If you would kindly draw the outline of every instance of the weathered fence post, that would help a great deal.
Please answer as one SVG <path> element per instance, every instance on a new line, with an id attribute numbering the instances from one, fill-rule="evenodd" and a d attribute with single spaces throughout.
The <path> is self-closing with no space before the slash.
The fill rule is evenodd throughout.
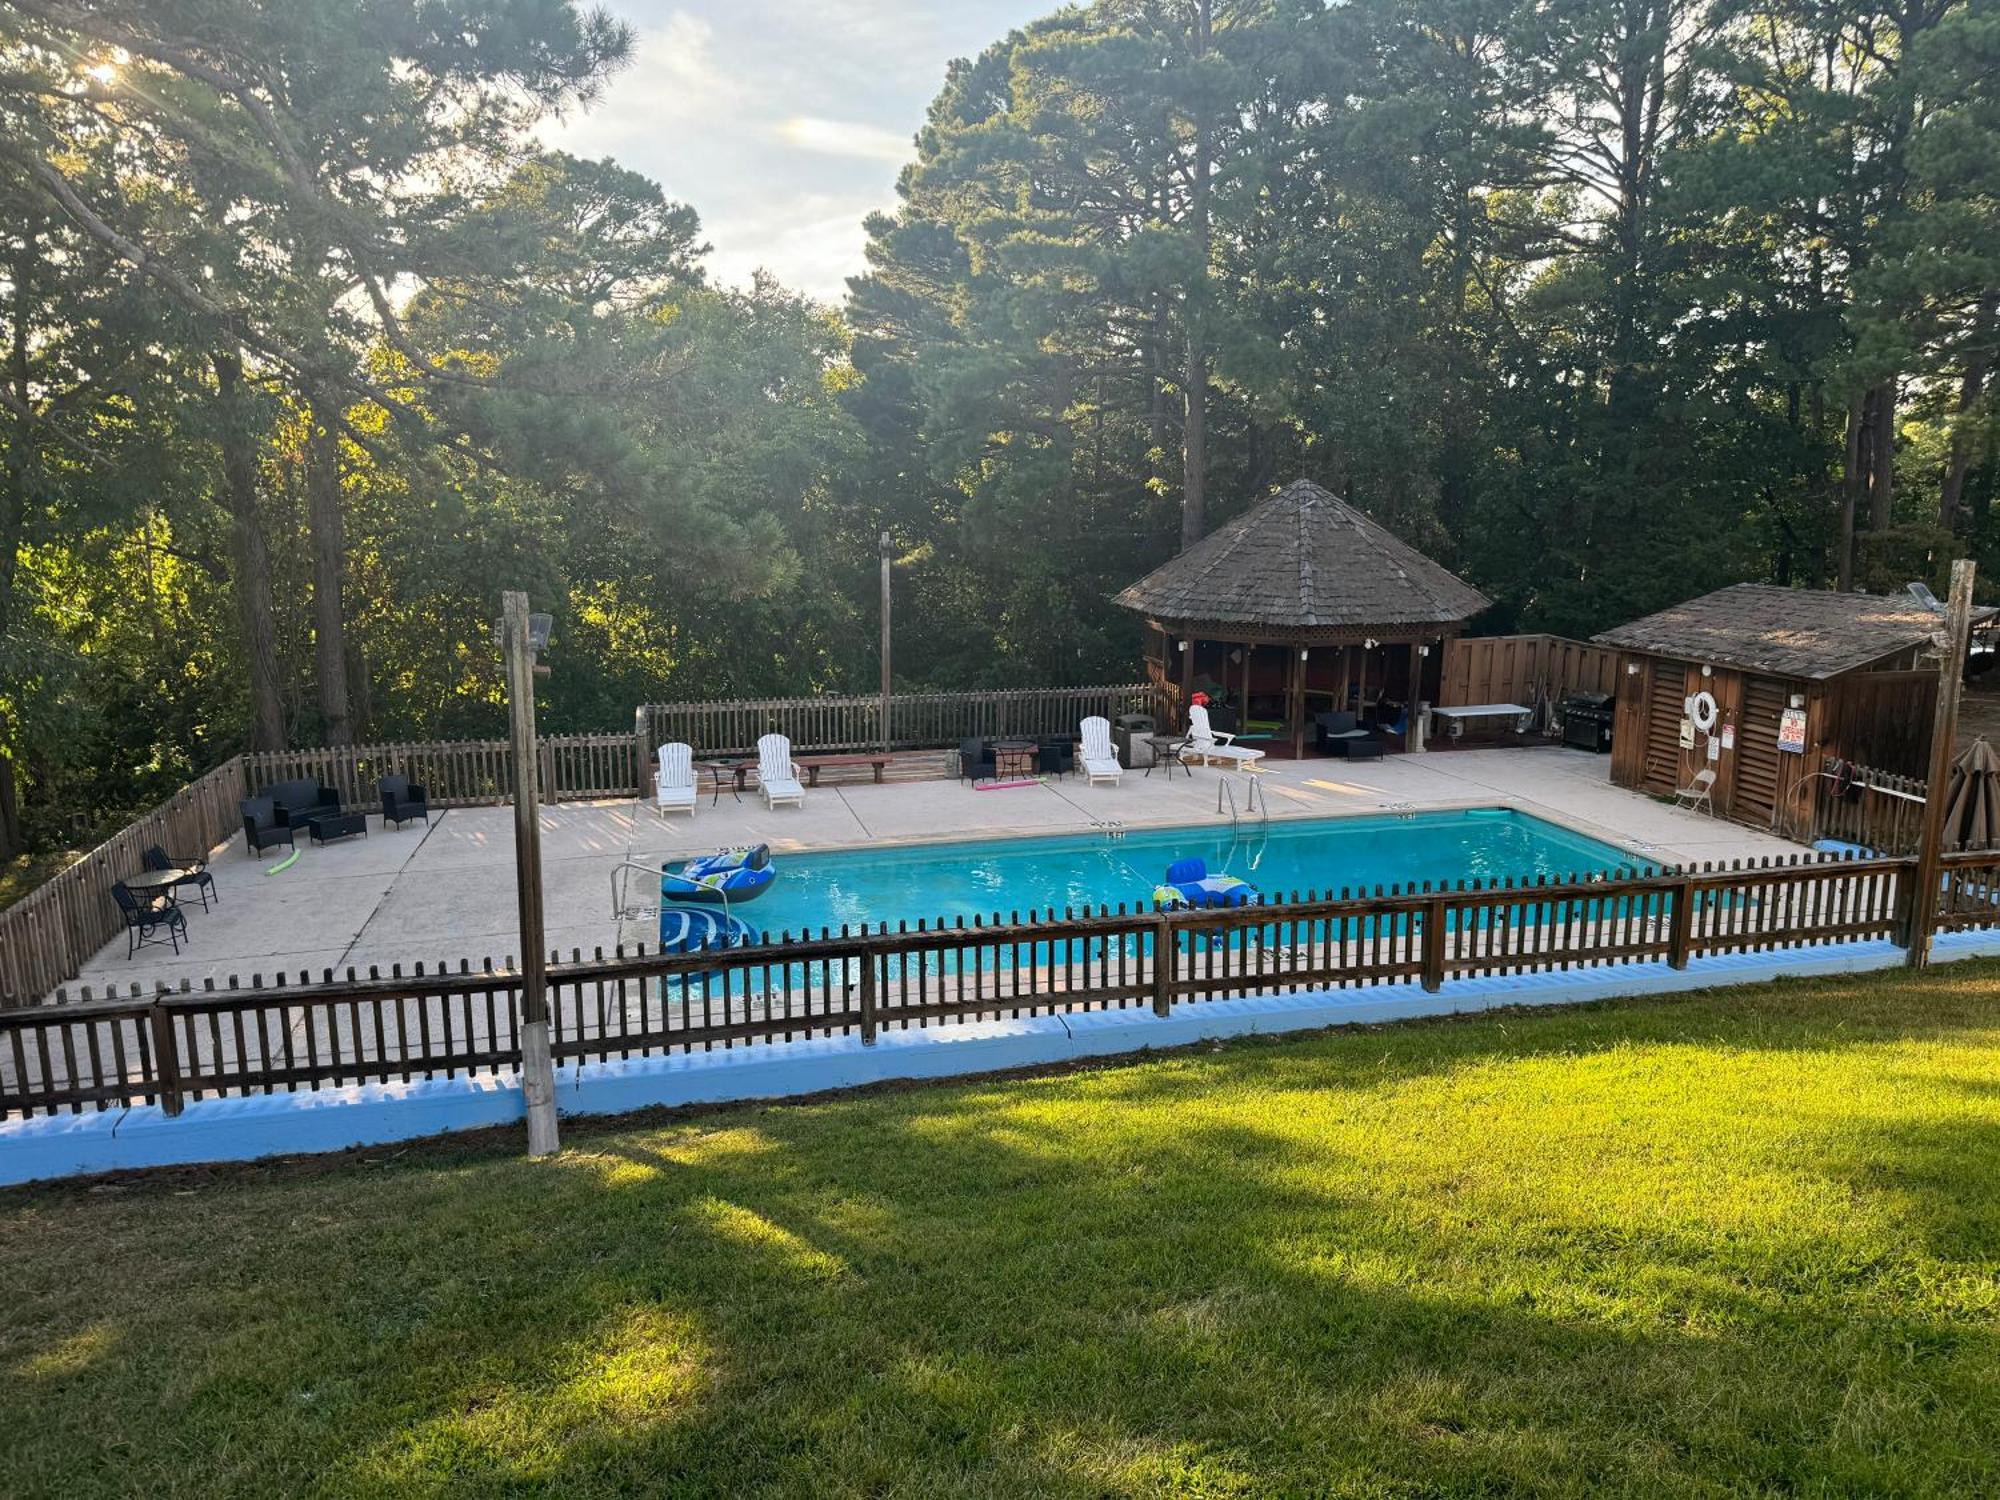
<path id="1" fill-rule="evenodd" d="M 1158 914 L 1155 925 L 1154 958 L 1152 981 L 1152 1002 L 1155 1015 L 1163 1020 L 1171 1015 L 1172 990 L 1177 961 L 1176 929 L 1168 913 Z"/>
<path id="2" fill-rule="evenodd" d="M 1687 968 L 1691 950 L 1693 918 L 1697 899 L 1692 874 L 1683 874 L 1681 881 L 1671 892 L 1672 908 L 1670 916 L 1668 961 L 1671 968 L 1682 971 Z"/>
<path id="3" fill-rule="evenodd" d="M 1422 985 L 1426 991 L 1434 993 L 1440 990 L 1445 976 L 1447 917 L 1445 897 L 1440 893 L 1427 898 L 1423 908 L 1422 957 Z"/>
<path id="4" fill-rule="evenodd" d="M 153 1054 L 158 1104 L 166 1116 L 179 1116 L 184 1106 L 176 1044 L 170 1017 L 161 999 L 156 999 L 147 1012 Z"/>
<path id="5" fill-rule="evenodd" d="M 635 775 L 635 796 L 642 801 L 647 797 L 648 770 L 652 760 L 652 751 L 648 743 L 648 710 L 644 705 L 634 710 L 633 742 Z"/>
<path id="6" fill-rule="evenodd" d="M 866 929 L 863 925 L 864 944 L 860 958 L 861 966 L 860 986 L 861 1038 L 863 1045 L 870 1046 L 875 1045 L 877 1028 L 878 980 L 875 952 L 865 942 Z"/>

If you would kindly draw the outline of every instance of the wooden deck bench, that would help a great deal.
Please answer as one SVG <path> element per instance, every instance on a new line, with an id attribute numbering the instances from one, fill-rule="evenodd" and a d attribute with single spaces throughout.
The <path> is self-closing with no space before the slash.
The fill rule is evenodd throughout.
<path id="1" fill-rule="evenodd" d="M 896 758 L 888 752 L 856 753 L 793 756 L 794 764 L 806 771 L 808 787 L 816 787 L 820 770 L 826 767 L 856 766 L 866 764 L 872 767 L 874 783 L 883 783 L 885 767 Z"/>

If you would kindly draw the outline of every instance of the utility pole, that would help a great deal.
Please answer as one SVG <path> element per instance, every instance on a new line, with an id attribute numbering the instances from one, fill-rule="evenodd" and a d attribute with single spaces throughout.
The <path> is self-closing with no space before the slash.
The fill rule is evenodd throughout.
<path id="1" fill-rule="evenodd" d="M 1930 763 L 1909 930 L 1906 961 L 1910 967 L 1921 968 L 1929 964 L 1941 874 L 1941 850 L 1944 818 L 1949 795 L 1949 776 L 1954 757 L 1958 712 L 1969 645 L 1975 563 L 1967 558 L 1954 561 L 1944 629 L 1944 654 L 1933 725 Z"/>
<path id="2" fill-rule="evenodd" d="M 892 741 L 891 714 L 892 691 L 891 650 L 891 574 L 893 545 L 890 533 L 885 529 L 879 536 L 881 617 L 880 674 L 880 719 L 883 754 L 890 753 Z"/>
<path id="3" fill-rule="evenodd" d="M 530 616 L 528 596 L 519 590 L 504 592 L 501 634 L 510 708 L 518 909 L 522 948 L 521 1065 L 531 1158 L 552 1155 L 559 1149 L 554 1080 L 546 999 L 545 942 L 537 785 L 539 757 L 535 721 L 535 682 L 537 649 L 548 642 L 549 616 Z"/>

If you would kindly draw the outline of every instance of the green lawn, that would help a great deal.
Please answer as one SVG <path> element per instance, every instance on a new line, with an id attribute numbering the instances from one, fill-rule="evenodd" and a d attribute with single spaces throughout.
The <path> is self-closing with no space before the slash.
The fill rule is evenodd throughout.
<path id="1" fill-rule="evenodd" d="M 0 1490 L 12 1495 L 561 1493 L 1033 1495 L 1970 1494 L 2000 1492 L 2000 965 L 1956 965 L 1923 977 L 1770 986 L 1699 997 L 1232 1045 L 1065 1076 L 991 1081 L 572 1133 L 561 1159 L 531 1166 L 506 1139 L 374 1153 L 330 1167 L 284 1166 L 0 1196 Z"/>

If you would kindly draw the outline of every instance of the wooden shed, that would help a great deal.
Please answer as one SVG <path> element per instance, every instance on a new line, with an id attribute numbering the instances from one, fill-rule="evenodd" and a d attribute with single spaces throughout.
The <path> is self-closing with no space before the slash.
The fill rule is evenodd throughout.
<path id="1" fill-rule="evenodd" d="M 1712 803 L 1719 817 L 1798 838 L 1811 837 L 1818 802 L 1830 785 L 1820 774 L 1835 758 L 1898 776 L 1922 777 L 1927 773 L 1938 673 L 1931 651 L 1943 618 L 1915 597 L 1852 594 L 1746 584 L 1725 588 L 1594 637 L 1621 653 L 1612 762 L 1613 782 L 1665 796 L 1690 783 L 1704 766 L 1716 769 Z M 1688 701 L 1705 692 L 1714 702 L 1715 722 L 1704 730 L 1689 716 Z"/>
<path id="2" fill-rule="evenodd" d="M 1309 741 L 1309 715 L 1322 710 L 1353 709 L 1366 722 L 1414 722 L 1400 710 L 1419 700 L 1437 701 L 1443 644 L 1490 604 L 1486 596 L 1311 480 L 1298 480 L 1284 487 L 1117 595 L 1116 602 L 1147 617 L 1147 672 L 1179 706 L 1197 686 L 1236 708 L 1272 750 L 1299 756 Z"/>

